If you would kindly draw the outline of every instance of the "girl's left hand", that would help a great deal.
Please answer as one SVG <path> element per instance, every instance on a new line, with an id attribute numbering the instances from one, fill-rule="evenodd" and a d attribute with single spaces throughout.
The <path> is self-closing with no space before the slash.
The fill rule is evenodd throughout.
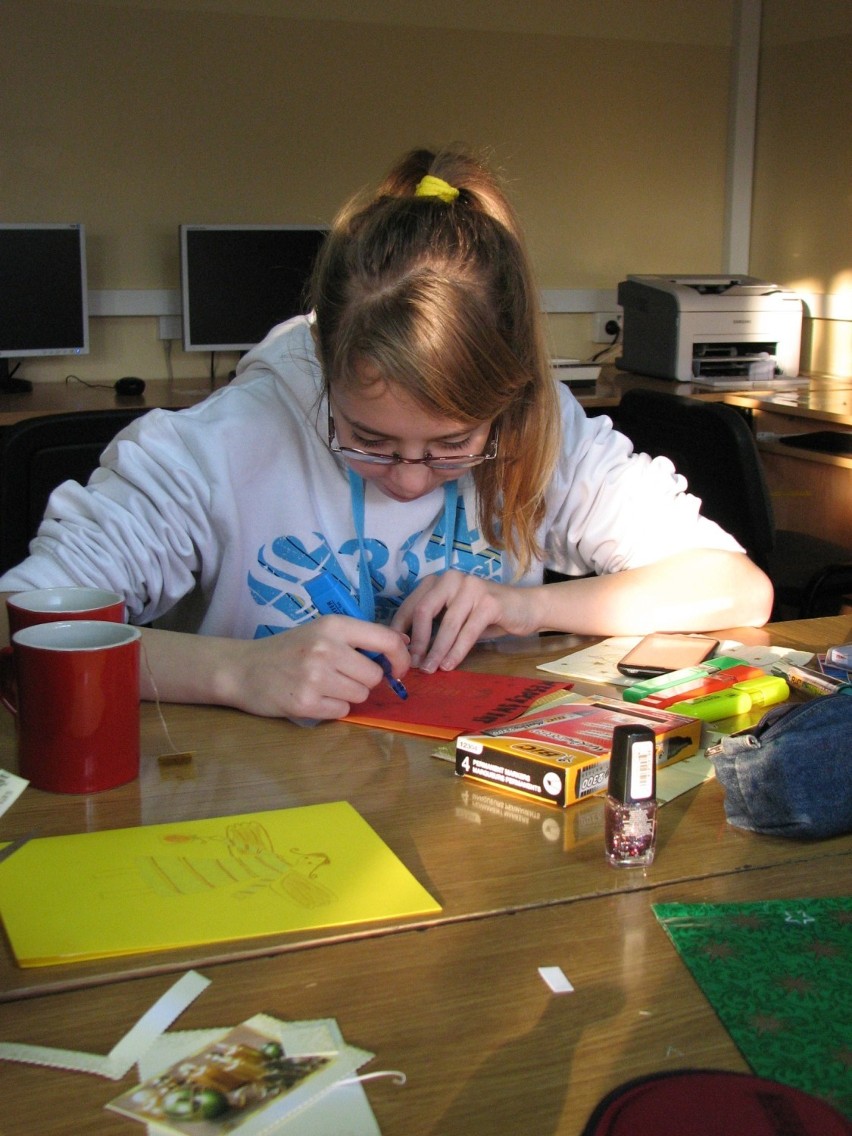
<path id="1" fill-rule="evenodd" d="M 454 570 L 427 576 L 401 604 L 391 623 L 393 629 L 410 634 L 409 648 L 412 665 L 428 673 L 438 670 L 452 670 L 462 662 L 478 640 L 509 634 L 526 635 L 538 630 L 533 615 L 535 588 L 523 588 L 494 583 Z M 440 618 L 439 627 L 434 631 L 435 620 Z"/>

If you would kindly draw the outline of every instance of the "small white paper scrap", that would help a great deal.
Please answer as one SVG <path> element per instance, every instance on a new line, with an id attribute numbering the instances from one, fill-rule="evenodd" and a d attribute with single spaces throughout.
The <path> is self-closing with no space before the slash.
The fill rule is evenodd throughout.
<path id="1" fill-rule="evenodd" d="M 569 993 L 574 991 L 574 987 L 559 966 L 543 966 L 538 968 L 539 973 L 544 981 L 553 993 Z"/>
<path id="2" fill-rule="evenodd" d="M 0 769 L 0 815 L 1 817 L 18 798 L 29 783 L 26 779 L 4 769 Z"/>

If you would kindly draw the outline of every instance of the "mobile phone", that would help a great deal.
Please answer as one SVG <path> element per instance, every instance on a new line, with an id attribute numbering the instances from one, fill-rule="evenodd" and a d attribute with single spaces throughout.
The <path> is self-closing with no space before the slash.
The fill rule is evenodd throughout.
<path id="1" fill-rule="evenodd" d="M 639 678 L 654 677 L 673 671 L 697 665 L 707 659 L 719 647 L 719 640 L 711 637 L 681 633 L 654 633 L 644 636 L 617 664 L 617 669 L 626 676 Z"/>

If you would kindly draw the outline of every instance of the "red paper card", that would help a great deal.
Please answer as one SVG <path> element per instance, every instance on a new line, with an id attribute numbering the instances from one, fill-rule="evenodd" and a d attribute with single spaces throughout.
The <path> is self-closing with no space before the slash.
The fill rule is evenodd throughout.
<path id="1" fill-rule="evenodd" d="M 404 681 L 410 697 L 402 701 L 384 681 L 373 689 L 369 698 L 354 709 L 344 721 L 443 739 L 452 739 L 462 733 L 478 732 L 512 720 L 532 707 L 537 700 L 551 693 L 570 690 L 573 683 L 457 670 L 430 674 L 411 669 Z"/>

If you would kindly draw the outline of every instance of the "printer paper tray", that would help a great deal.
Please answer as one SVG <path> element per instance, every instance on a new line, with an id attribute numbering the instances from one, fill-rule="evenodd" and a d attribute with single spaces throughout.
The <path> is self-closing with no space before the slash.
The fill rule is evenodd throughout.
<path id="1" fill-rule="evenodd" d="M 693 373 L 696 378 L 700 376 L 721 377 L 751 376 L 756 368 L 775 371 L 775 358 L 762 355 L 739 355 L 735 357 L 693 357 Z"/>

